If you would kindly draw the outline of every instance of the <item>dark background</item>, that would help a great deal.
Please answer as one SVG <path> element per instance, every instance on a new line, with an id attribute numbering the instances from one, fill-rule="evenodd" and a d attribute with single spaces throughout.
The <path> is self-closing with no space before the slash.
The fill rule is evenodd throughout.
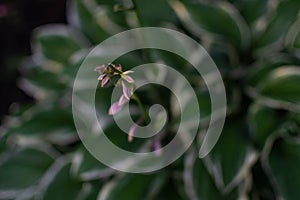
<path id="1" fill-rule="evenodd" d="M 32 0 L 28 1 L 24 0 L 12 0 L 2 1 L 0 0 L 0 97 L 1 95 L 0 104 L 0 121 L 2 121 L 4 116 L 9 112 L 9 106 L 16 101 L 22 103 L 31 101 L 31 98 L 27 96 L 18 88 L 17 84 L 20 73 L 19 69 L 22 64 L 22 62 L 26 57 L 30 55 L 31 50 L 30 43 L 30 36 L 33 29 L 41 25 L 51 23 L 66 23 L 65 14 L 66 4 L 66 0 Z"/>

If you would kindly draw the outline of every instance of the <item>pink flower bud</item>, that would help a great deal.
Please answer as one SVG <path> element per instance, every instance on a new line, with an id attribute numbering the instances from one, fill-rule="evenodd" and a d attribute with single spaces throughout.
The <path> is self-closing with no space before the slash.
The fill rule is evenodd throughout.
<path id="1" fill-rule="evenodd" d="M 136 123 L 131 126 L 128 134 L 128 140 L 130 143 L 133 139 L 133 135 L 134 137 L 137 128 L 140 123 L 142 123 L 143 119 L 141 117 Z"/>
<path id="2" fill-rule="evenodd" d="M 117 70 L 122 71 L 122 68 L 121 64 L 117 64 L 115 67 Z"/>
<path id="3" fill-rule="evenodd" d="M 109 115 L 113 115 L 117 113 L 122 109 L 123 105 L 119 105 L 119 104 L 120 103 L 116 102 L 112 104 L 109 110 L 109 114 L 108 112 Z"/>
<path id="4" fill-rule="evenodd" d="M 131 91 L 129 87 L 124 83 L 124 82 L 123 80 L 122 83 L 123 94 L 127 100 L 129 100 L 131 96 Z"/>
<path id="5" fill-rule="evenodd" d="M 161 149 L 161 143 L 159 137 L 155 137 L 154 140 L 153 148 L 155 152 L 156 155 L 160 155 L 160 152 L 157 150 Z"/>
<path id="6" fill-rule="evenodd" d="M 101 74 L 98 78 L 98 80 L 103 80 L 103 79 L 106 75 L 105 74 Z"/>
<path id="7" fill-rule="evenodd" d="M 106 76 L 102 79 L 101 86 L 102 87 L 103 87 L 107 85 L 110 79 L 110 77 Z"/>
<path id="8" fill-rule="evenodd" d="M 100 66 L 98 66 L 93 70 L 95 71 L 99 73 L 99 74 L 103 74 L 107 66 L 104 64 Z"/>
<path id="9" fill-rule="evenodd" d="M 124 95 L 122 95 L 119 100 L 118 103 L 120 106 L 124 104 L 129 100 L 127 99 L 126 98 Z"/>
<path id="10" fill-rule="evenodd" d="M 135 124 L 132 126 L 131 127 L 128 134 L 128 140 L 130 143 L 133 139 L 133 137 L 135 133 L 137 128 L 137 124 Z"/>
<path id="11" fill-rule="evenodd" d="M 131 76 L 123 74 L 122 77 L 124 80 L 125 80 L 129 83 L 134 83 L 134 80 Z"/>

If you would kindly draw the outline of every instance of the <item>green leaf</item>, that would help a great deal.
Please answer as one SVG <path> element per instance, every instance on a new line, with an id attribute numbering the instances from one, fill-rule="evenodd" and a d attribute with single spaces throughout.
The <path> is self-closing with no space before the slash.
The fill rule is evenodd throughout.
<path id="1" fill-rule="evenodd" d="M 232 0 L 230 1 L 234 4 L 241 14 L 250 25 L 252 24 L 262 16 L 265 14 L 267 7 L 268 1 L 254 0 Z"/>
<path id="2" fill-rule="evenodd" d="M 155 200 L 164 200 L 168 199 L 177 200 L 183 200 L 188 199 L 186 194 L 184 192 L 184 187 L 182 183 L 178 181 L 170 180 L 166 182 L 161 190 L 157 196 L 155 196 Z"/>
<path id="3" fill-rule="evenodd" d="M 286 37 L 286 42 L 288 46 L 294 48 L 299 49 L 300 47 L 300 21 L 299 17 L 296 21 L 291 27 Z"/>
<path id="4" fill-rule="evenodd" d="M 228 118 L 224 127 L 222 133 L 218 142 L 208 156 L 206 162 L 208 165 L 208 167 L 213 173 L 214 178 L 219 187 L 226 191 L 230 191 L 242 181 L 256 160 L 257 159 L 257 155 L 253 149 L 247 141 L 248 130 L 244 120 L 239 117 L 235 117 L 231 116 L 233 117 Z"/>
<path id="5" fill-rule="evenodd" d="M 298 113 L 293 113 L 292 117 L 291 115 L 291 120 L 295 122 L 299 128 L 300 126 L 300 114 Z"/>
<path id="6" fill-rule="evenodd" d="M 115 123 L 111 123 L 113 124 L 108 124 L 108 125 L 104 132 L 105 132 L 106 137 L 115 145 L 118 147 L 123 149 L 127 151 L 135 152 L 139 152 L 149 139 L 141 138 L 134 138 L 132 142 L 128 142 L 128 134 L 124 133 Z"/>
<path id="7" fill-rule="evenodd" d="M 67 83 L 64 82 L 60 79 L 58 74 L 50 72 L 40 69 L 37 67 L 35 68 L 34 68 L 30 71 L 30 75 L 28 77 L 28 81 L 44 90 L 54 90 L 58 91 L 63 90 L 67 87 Z"/>
<path id="8" fill-rule="evenodd" d="M 101 178 L 106 177 L 112 174 L 114 171 L 110 168 L 103 164 L 92 156 L 83 146 L 82 148 L 80 148 L 76 154 L 76 156 L 74 157 L 72 165 L 73 173 L 77 176 L 82 180 L 86 181 L 87 180 L 95 180 Z"/>
<path id="9" fill-rule="evenodd" d="M 38 183 L 40 179 L 53 162 L 53 158 L 47 154 L 41 151 L 34 149 L 25 149 L 20 151 L 12 153 L 5 162 L 0 165 L 0 190 L 13 190 L 24 189 Z"/>
<path id="10" fill-rule="evenodd" d="M 99 192 L 103 185 L 102 181 L 100 181 L 96 180 L 98 181 L 94 181 L 87 183 L 86 183 L 88 187 L 87 190 L 88 188 L 88 193 L 85 199 L 86 200 L 96 200 L 98 196 Z"/>
<path id="11" fill-rule="evenodd" d="M 196 94 L 197 94 L 198 98 L 198 102 L 200 109 L 201 114 L 201 118 L 202 122 L 207 122 L 209 120 L 211 113 L 211 101 L 210 96 L 208 91 L 204 91 L 198 90 Z"/>
<path id="12" fill-rule="evenodd" d="M 142 24 L 140 25 L 145 26 L 161 26 L 165 23 L 172 23 L 176 22 L 176 16 L 174 12 L 171 8 L 166 0 L 134 0 L 136 8 L 135 9 L 139 16 Z M 155 15 L 153 12 L 155 9 Z"/>
<path id="13" fill-rule="evenodd" d="M 95 43 L 103 41 L 103 40 L 109 36 L 97 23 L 92 13 L 87 8 L 84 4 L 82 0 L 77 0 L 75 1 L 76 5 L 76 10 L 78 17 L 80 25 L 81 30 Z"/>
<path id="14" fill-rule="evenodd" d="M 0 138 L 0 155 L 6 150 L 7 146 L 7 135 L 1 135 Z"/>
<path id="15" fill-rule="evenodd" d="M 276 195 L 272 184 L 270 179 L 268 175 L 264 169 L 261 162 L 257 162 L 252 168 L 251 172 L 252 176 L 252 182 L 251 191 L 249 196 L 253 197 L 257 197 L 259 199 L 271 200 L 276 199 Z"/>
<path id="16" fill-rule="evenodd" d="M 165 172 L 160 172 L 160 173 L 144 175 L 140 174 L 127 174 L 121 177 L 115 179 L 111 182 L 104 186 L 98 198 L 100 200 L 124 200 L 131 199 L 129 200 L 151 199 L 155 199 L 155 197 L 160 190 L 166 178 Z"/>
<path id="17" fill-rule="evenodd" d="M 20 80 L 20 87 L 29 95 L 39 100 L 45 100 L 50 101 L 55 100 L 64 95 L 64 94 L 69 87 L 67 82 L 61 78 L 63 76 L 58 76 L 58 74 L 43 70 L 43 69 L 39 68 L 40 66 L 31 69 L 27 77 Z"/>
<path id="18" fill-rule="evenodd" d="M 298 142 L 294 139 L 290 138 L 291 139 L 287 139 L 281 140 L 283 139 L 276 140 L 274 144 L 270 153 L 265 161 L 267 166 L 268 166 L 266 170 L 270 170 L 272 176 L 275 183 L 276 188 L 281 196 L 285 199 L 290 200 L 296 200 L 300 198 L 299 188 L 300 182 L 299 170 L 300 166 L 300 146 Z"/>
<path id="19" fill-rule="evenodd" d="M 184 173 L 184 181 L 186 192 L 188 195 L 190 199 L 210 199 L 212 200 L 217 199 L 221 199 L 222 196 L 216 186 L 213 179 L 208 172 L 204 165 L 202 161 L 196 158 L 196 154 L 194 151 L 194 155 L 188 154 L 186 159 Z"/>
<path id="20" fill-rule="evenodd" d="M 293 22 L 295 21 L 300 8 L 300 1 L 294 0 L 289 0 L 287 1 L 281 1 L 277 7 L 277 8 L 271 21 L 268 25 L 265 31 L 258 40 L 256 46 L 256 47 L 260 48 L 269 45 L 273 44 L 283 39 Z"/>
<path id="21" fill-rule="evenodd" d="M 298 48 L 296 49 L 300 49 L 300 29 L 295 37 L 294 44 L 293 42 L 293 47 Z"/>
<path id="22" fill-rule="evenodd" d="M 45 109 L 37 107 L 33 107 L 32 109 L 26 111 L 21 118 L 18 126 L 14 126 L 8 129 L 8 134 L 34 135 L 38 135 L 42 134 L 43 135 L 60 132 L 63 134 L 67 134 L 76 133 L 74 128 L 72 115 L 71 111 L 65 108 L 54 107 L 49 109 Z"/>
<path id="23" fill-rule="evenodd" d="M 111 35 L 115 34 L 124 30 L 127 25 L 125 16 L 124 12 L 113 12 L 113 4 L 104 4 L 105 2 L 98 3 L 94 1 L 75 0 L 74 5 L 75 9 L 74 10 L 75 16 L 79 21 L 79 25 L 81 30 L 90 38 L 93 43 L 98 44 Z"/>
<path id="24" fill-rule="evenodd" d="M 172 6 L 180 19 L 186 24 L 187 28 L 193 32 L 204 30 L 210 33 L 215 34 L 222 36 L 224 41 L 234 44 L 234 46 L 239 47 L 244 47 L 248 46 L 249 39 L 250 33 L 247 26 L 239 14 L 232 8 L 230 4 L 223 3 L 218 5 L 198 2 L 196 3 L 192 3 L 189 1 L 183 1 L 183 5 L 177 2 L 172 3 Z"/>
<path id="25" fill-rule="evenodd" d="M 268 77 L 261 81 L 257 86 L 257 88 L 260 94 L 264 97 L 270 98 L 270 99 L 285 103 L 291 104 L 296 106 L 300 106 L 300 68 L 299 68 L 295 66 L 284 66 L 274 70 L 270 73 Z"/>
<path id="26" fill-rule="evenodd" d="M 247 84 L 253 86 L 257 85 L 259 81 L 264 80 L 269 73 L 273 71 L 273 70 L 283 66 L 284 65 L 291 65 L 298 62 L 296 58 L 290 54 L 284 53 L 275 53 L 274 55 L 270 55 L 265 57 L 264 58 L 259 60 L 254 64 L 250 67 L 252 68 L 247 76 Z"/>
<path id="27" fill-rule="evenodd" d="M 74 30 L 64 25 L 46 25 L 42 26 L 35 30 L 33 40 L 33 47 L 38 60 L 40 57 L 55 61 L 63 64 L 68 62 L 71 55 L 82 47 L 86 46 L 86 42 L 84 38 L 78 33 Z"/>
<path id="28" fill-rule="evenodd" d="M 43 197 L 44 200 L 51 200 L 55 199 L 57 200 L 74 199 L 78 198 L 82 188 L 82 184 L 79 180 L 74 177 L 71 176 L 70 170 L 71 164 L 67 164 L 62 168 L 54 178 L 48 187 Z"/>
<path id="29" fill-rule="evenodd" d="M 124 1 L 122 0 L 94 0 L 98 3 L 96 4 L 100 4 L 111 5 L 112 6 L 116 4 L 116 3 L 120 3 Z"/>
<path id="30" fill-rule="evenodd" d="M 184 186 L 187 196 L 191 199 L 199 200 L 203 200 L 210 199 L 208 200 L 231 199 L 236 199 L 237 195 L 235 191 L 228 194 L 222 194 L 222 191 L 219 190 L 214 180 L 210 174 L 208 170 L 212 170 L 206 167 L 202 160 L 200 160 L 197 156 L 195 149 L 193 149 L 186 154 L 184 170 L 183 174 Z"/>
<path id="31" fill-rule="evenodd" d="M 276 130 L 281 126 L 281 124 L 284 120 L 282 114 L 282 113 L 268 107 L 263 106 L 258 104 L 253 104 L 250 108 L 248 114 L 248 123 L 251 135 L 256 145 L 261 149 L 263 148 L 269 136 L 273 135 Z"/>

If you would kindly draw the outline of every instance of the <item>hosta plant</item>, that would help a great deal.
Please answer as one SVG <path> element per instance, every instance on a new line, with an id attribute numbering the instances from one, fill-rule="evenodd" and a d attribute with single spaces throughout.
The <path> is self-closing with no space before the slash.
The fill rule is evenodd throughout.
<path id="1" fill-rule="evenodd" d="M 20 70 L 23 75 L 19 82 L 20 87 L 35 100 L 29 105 L 14 104 L 2 127 L 0 146 L 0 199 L 103 199 L 107 200 L 122 199 L 138 200 L 145 199 L 196 199 L 200 200 L 237 199 L 279 199 L 296 200 L 300 199 L 300 136 L 300 48 L 300 1 L 294 0 L 169 0 L 72 0 L 67 3 L 67 24 L 50 24 L 39 27 L 32 34 L 32 56 L 27 59 Z M 77 71 L 83 60 L 94 47 L 107 38 L 122 31 L 144 26 L 163 27 L 182 32 L 203 45 L 218 67 L 225 85 L 227 97 L 227 111 L 226 122 L 219 141 L 210 153 L 203 159 L 197 158 L 201 140 L 200 133 L 207 128 L 205 124 L 199 127 L 199 135 L 187 152 L 175 162 L 161 170 L 145 174 L 135 174 L 119 172 L 108 167 L 97 160 L 86 150 L 78 136 L 72 116 L 72 88 Z M 169 52 L 155 49 L 143 49 L 124 55 L 117 59 L 113 65 L 121 64 L 123 72 L 143 63 L 156 62 L 163 63 L 179 71 L 190 81 L 197 95 L 201 111 L 204 116 L 210 116 L 210 99 L 200 74 L 195 73 L 187 61 Z M 171 116 L 175 108 L 170 99 L 171 91 L 159 86 L 154 86 L 135 93 L 145 107 L 158 103 L 164 106 Z M 105 126 L 107 137 L 117 145 L 124 149 L 133 151 L 143 147 L 149 150 L 154 147 L 143 140 L 129 138 L 110 120 L 106 120 L 110 123 Z M 115 107 L 111 108 L 110 95 L 114 84 L 102 75 L 96 95 L 96 108 L 99 113 L 114 113 Z M 176 122 L 170 116 L 164 136 L 159 141 L 162 146 L 172 140 L 172 132 Z M 133 106 L 138 103 L 130 100 L 131 92 L 125 91 L 124 96 Z M 95 80 L 100 75 L 95 71 Z"/>

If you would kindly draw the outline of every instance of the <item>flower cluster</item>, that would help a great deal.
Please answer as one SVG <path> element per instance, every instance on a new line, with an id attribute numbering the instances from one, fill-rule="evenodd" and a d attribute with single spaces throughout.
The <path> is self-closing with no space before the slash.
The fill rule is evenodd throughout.
<path id="1" fill-rule="evenodd" d="M 99 73 L 99 77 L 98 78 L 101 82 L 101 87 L 105 87 L 113 77 L 118 76 L 121 78 L 116 82 L 115 81 L 115 86 L 122 86 L 122 94 L 118 101 L 113 103 L 110 107 L 109 110 L 109 115 L 113 115 L 117 113 L 123 108 L 124 104 L 128 102 L 131 98 L 135 100 L 139 106 L 143 113 L 143 116 L 139 118 L 135 124 L 133 124 L 129 130 L 128 137 L 128 141 L 130 142 L 132 141 L 138 126 L 139 125 L 144 122 L 147 122 L 149 119 L 148 113 L 146 111 L 144 106 L 136 95 L 133 94 L 134 83 L 134 79 L 131 76 L 127 75 L 134 72 L 132 71 L 127 71 L 123 72 L 122 66 L 120 64 L 114 65 L 116 64 L 104 64 L 95 68 L 95 71 Z M 154 151 L 160 149 L 161 145 L 159 137 L 155 137 L 153 147 Z"/>
<path id="2" fill-rule="evenodd" d="M 105 64 L 95 68 L 95 71 L 99 73 L 99 77 L 98 78 L 101 82 L 101 87 L 105 87 L 114 76 L 119 76 L 122 78 L 115 84 L 117 85 L 121 85 L 122 87 L 123 93 L 121 97 L 120 96 L 119 101 L 118 101 L 112 104 L 109 110 L 109 115 L 113 115 L 119 112 L 122 108 L 125 103 L 129 101 L 132 95 L 133 91 L 133 85 L 134 81 L 132 77 L 127 74 L 133 73 L 133 71 L 127 71 L 123 72 L 122 67 L 120 64 L 115 65 L 113 64 Z"/>

